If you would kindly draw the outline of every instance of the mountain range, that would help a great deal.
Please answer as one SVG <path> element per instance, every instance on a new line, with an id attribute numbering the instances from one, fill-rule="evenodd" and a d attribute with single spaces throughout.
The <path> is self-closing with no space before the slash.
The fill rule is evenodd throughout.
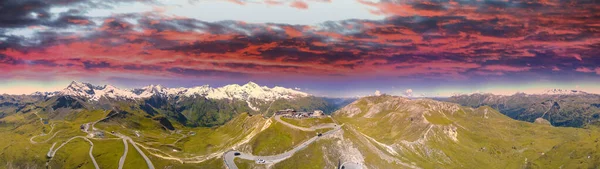
<path id="1" fill-rule="evenodd" d="M 541 93 L 533 94 L 518 93 L 510 96 L 478 93 L 467 95 L 458 95 L 442 100 L 461 104 L 461 105 L 473 107 L 489 106 L 514 119 L 531 122 L 549 123 L 555 126 L 576 127 L 584 127 L 588 125 L 598 125 L 600 121 L 600 95 L 576 90 L 569 90 L 554 89 Z"/>
<path id="2" fill-rule="evenodd" d="M 346 99 L 316 97 L 297 90 L 281 87 L 271 87 L 261 86 L 253 82 L 242 85 L 234 84 L 214 88 L 206 85 L 188 88 L 169 88 L 158 85 L 150 85 L 142 88 L 132 89 L 123 89 L 110 85 L 96 85 L 74 81 L 62 90 L 53 92 L 37 92 L 30 95 L 2 95 L 0 102 L 0 113 L 3 116 L 23 110 L 33 109 L 41 107 L 53 114 L 49 117 L 62 117 L 78 109 L 88 109 L 92 110 L 101 108 L 108 109 L 117 106 L 127 105 L 144 111 L 152 116 L 161 115 L 185 125 L 198 126 L 211 126 L 223 124 L 231 119 L 237 114 L 245 112 L 252 114 L 272 115 L 276 111 L 290 108 L 302 111 L 322 110 L 327 113 L 333 112 L 336 108 L 347 104 Z"/>
<path id="3" fill-rule="evenodd" d="M 94 158 L 101 168 L 117 168 L 117 162 L 126 157 L 124 168 L 139 168 L 149 161 L 159 168 L 226 168 L 233 164 L 240 168 L 332 168 L 349 163 L 362 168 L 588 168 L 600 165 L 599 143 L 600 133 L 593 127 L 599 95 L 581 92 L 555 90 L 544 94 L 517 94 L 510 96 L 475 94 L 450 97 L 447 101 L 407 98 L 382 94 L 360 98 L 358 100 L 316 97 L 296 90 L 278 87 L 262 87 L 254 83 L 216 87 L 168 88 L 153 85 L 137 89 L 121 89 L 108 85 L 99 86 L 86 83 L 74 82 L 61 91 L 28 95 L 0 95 L 0 134 L 6 138 L 0 144 L 0 162 L 11 168 L 93 168 Z M 289 108 L 302 111 L 323 110 L 329 115 L 318 118 L 283 118 L 273 115 L 276 111 Z M 261 156 L 255 158 L 279 158 L 267 165 L 245 159 L 235 159 L 233 163 L 225 165 L 225 154 L 230 150 Z M 136 154 L 128 155 L 126 146 L 137 146 L 150 157 L 146 160 Z M 54 156 L 48 154 L 64 146 Z M 557 127 L 570 125 L 586 128 Z M 138 148 L 129 147 L 129 153 Z"/>
<path id="4" fill-rule="evenodd" d="M 170 97 L 193 97 L 200 96 L 212 99 L 227 99 L 231 100 L 235 99 L 239 100 L 248 101 L 253 99 L 257 99 L 265 101 L 271 101 L 279 99 L 291 99 L 299 97 L 307 97 L 309 94 L 295 90 L 276 86 L 276 87 L 271 88 L 264 86 L 260 86 L 254 82 L 250 82 L 241 86 L 237 84 L 226 85 L 226 86 L 215 88 L 206 85 L 188 88 L 167 88 L 160 85 L 152 85 L 136 89 L 121 89 L 111 85 L 98 86 L 92 84 L 73 81 L 71 84 L 61 91 L 43 93 L 39 92 L 34 93 L 34 95 L 43 95 L 47 96 L 62 95 L 81 97 L 95 101 L 98 101 L 101 97 L 116 99 L 129 99 L 133 100 L 138 99 L 145 99 L 153 96 Z"/>

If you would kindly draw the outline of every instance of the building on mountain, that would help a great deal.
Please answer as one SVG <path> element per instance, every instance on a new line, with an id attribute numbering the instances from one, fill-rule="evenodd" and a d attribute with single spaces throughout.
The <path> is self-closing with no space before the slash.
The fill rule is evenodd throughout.
<path id="1" fill-rule="evenodd" d="M 324 115 L 323 111 L 319 110 L 315 110 L 311 112 L 299 112 L 293 109 L 287 109 L 283 110 L 280 110 L 276 112 L 276 115 L 280 115 L 284 117 L 291 118 L 307 118 L 316 117 L 320 117 L 324 116 Z"/>
<path id="2" fill-rule="evenodd" d="M 311 113 L 307 112 L 301 112 L 299 113 L 300 117 L 307 117 L 311 116 Z"/>
<path id="3" fill-rule="evenodd" d="M 99 131 L 95 130 L 97 131 L 93 131 L 88 134 L 88 137 L 95 138 L 104 138 L 105 136 L 104 132 L 103 131 Z"/>
<path id="4" fill-rule="evenodd" d="M 323 111 L 319 110 L 315 110 L 311 115 L 313 117 L 320 117 L 324 115 Z"/>
<path id="5" fill-rule="evenodd" d="M 276 113 L 277 115 L 288 116 L 292 116 L 296 115 L 296 111 L 293 109 L 286 109 L 284 110 L 280 110 Z"/>

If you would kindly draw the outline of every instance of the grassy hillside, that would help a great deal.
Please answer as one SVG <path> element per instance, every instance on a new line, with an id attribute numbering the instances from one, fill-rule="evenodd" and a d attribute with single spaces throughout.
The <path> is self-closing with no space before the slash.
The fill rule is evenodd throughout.
<path id="1" fill-rule="evenodd" d="M 464 107 L 457 104 L 424 99 L 417 100 L 384 95 L 359 99 L 334 113 L 331 118 L 311 119 L 282 119 L 294 125 L 305 127 L 334 122 L 344 125 L 341 130 L 318 140 L 288 159 L 272 165 L 273 168 L 333 168 L 340 163 L 355 163 L 370 168 L 558 168 L 588 168 L 600 165 L 600 132 L 592 126 L 588 129 L 555 127 L 545 124 L 537 124 L 514 120 L 488 106 L 481 106 L 477 108 Z M 185 123 L 181 123 L 174 117 L 169 117 L 165 107 L 152 107 L 153 111 L 140 107 L 138 102 L 105 102 L 112 109 L 99 109 L 87 103 L 71 100 L 66 105 L 84 104 L 83 108 L 61 107 L 56 110 L 48 111 L 58 100 L 49 99 L 38 103 L 26 112 L 11 113 L 0 119 L 0 134 L 5 138 L 0 144 L 0 163 L 6 164 L 7 168 L 44 168 L 47 161 L 52 168 L 86 168 L 93 167 L 88 153 L 90 144 L 82 139 L 76 139 L 60 149 L 49 162 L 46 154 L 55 142 L 58 146 L 73 137 L 86 135 L 80 128 L 82 124 L 97 122 L 95 127 L 108 132 L 104 138 L 89 138 L 94 144 L 93 156 L 102 168 L 116 168 L 124 148 L 122 140 L 108 134 L 113 131 L 130 137 L 141 146 L 143 151 L 152 161 L 156 168 L 224 168 L 222 153 L 232 148 L 257 155 L 273 155 L 282 153 L 315 136 L 318 132 L 306 132 L 291 128 L 261 114 L 243 113 L 234 113 L 228 121 L 214 127 L 191 127 Z M 125 168 L 133 168 L 146 165 L 140 154 L 128 142 L 129 148 Z M 246 160 L 235 160 L 239 167 L 262 168 L 266 167 Z M 184 164 L 179 160 L 166 159 L 158 156 L 186 159 Z"/>
<path id="2" fill-rule="evenodd" d="M 333 123 L 333 121 L 332 119 L 327 117 L 317 118 L 296 119 L 292 118 L 287 118 L 283 117 L 280 119 L 291 124 L 302 127 L 307 127 L 307 128 L 321 124 Z"/>
<path id="3" fill-rule="evenodd" d="M 286 126 L 278 122 L 273 121 L 270 126 L 258 134 L 253 138 L 245 145 L 241 149 L 251 153 L 255 155 L 272 155 L 282 153 L 293 148 L 295 146 L 315 136 L 317 132 L 309 132 L 293 129 Z"/>
<path id="4" fill-rule="evenodd" d="M 272 102 L 266 102 L 258 105 L 262 105 L 259 107 L 265 115 L 269 117 L 279 110 L 290 109 L 290 108 L 299 111 L 308 111 L 321 110 L 325 112 L 323 113 L 329 114 L 337 109 L 344 104 L 339 102 L 338 100 L 327 99 L 323 98 L 310 96 L 311 97 L 305 97 L 293 99 L 294 100 L 279 99 Z"/>
<path id="5" fill-rule="evenodd" d="M 96 122 L 95 128 L 107 131 L 105 138 L 88 138 L 96 145 L 92 153 L 101 168 L 117 168 L 119 160 L 124 150 L 122 140 L 107 133 L 111 131 L 129 136 L 135 141 L 151 150 L 142 150 L 150 157 L 157 168 L 173 167 L 178 168 L 195 168 L 202 165 L 208 168 L 224 168 L 222 161 L 219 156 L 212 157 L 200 163 L 184 164 L 173 160 L 161 159 L 150 154 L 153 153 L 166 153 L 170 156 L 177 157 L 197 157 L 228 150 L 233 146 L 259 131 L 265 123 L 266 119 L 260 115 L 252 116 L 246 113 L 237 113 L 229 122 L 217 127 L 188 127 L 160 114 L 151 114 L 139 108 L 136 103 L 126 102 L 110 103 L 113 108 L 107 110 L 99 109 L 87 110 L 93 106 L 87 105 L 81 108 L 65 107 L 55 110 L 48 109 L 47 106 L 57 105 L 58 98 L 52 98 L 43 102 L 39 102 L 36 106 L 27 112 L 14 113 L 0 118 L 0 132 L 5 138 L 0 144 L 0 161 L 8 168 L 45 168 L 46 162 L 53 168 L 93 168 L 89 154 L 90 143 L 82 139 L 74 139 L 59 150 L 49 162 L 46 154 L 56 142 L 56 148 L 69 139 L 76 136 L 84 136 L 88 134 L 80 130 L 82 124 Z M 128 142 L 129 148 L 125 168 L 136 168 L 147 165 L 136 150 Z M 73 104 L 79 101 L 71 100 Z"/>
<path id="6" fill-rule="evenodd" d="M 580 166 L 593 166 L 596 162 L 593 155 L 586 161 L 577 160 L 582 155 L 575 155 L 565 156 L 564 154 L 595 154 L 593 150 L 583 151 L 587 148 L 576 148 L 580 143 L 592 147 L 599 145 L 594 140 L 600 136 L 596 130 L 589 130 L 573 128 L 559 128 L 546 125 L 516 121 L 504 115 L 489 107 L 472 108 L 459 106 L 455 104 L 428 100 L 410 100 L 403 98 L 388 96 L 363 98 L 333 114 L 336 120 L 347 125 L 346 135 L 356 144 L 360 146 L 361 152 L 376 152 L 371 155 L 365 153 L 366 166 L 370 166 L 374 168 L 399 167 L 407 167 L 403 163 L 423 168 L 486 168 L 521 168 L 525 167 L 540 168 L 545 168 L 555 163 Z"/>

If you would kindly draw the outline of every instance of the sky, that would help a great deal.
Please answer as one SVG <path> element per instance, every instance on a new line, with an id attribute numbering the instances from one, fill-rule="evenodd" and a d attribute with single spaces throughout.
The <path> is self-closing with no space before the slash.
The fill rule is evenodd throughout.
<path id="1" fill-rule="evenodd" d="M 376 92 L 396 95 L 433 97 L 480 92 L 508 95 L 517 92 L 538 92 L 555 88 L 580 90 L 600 94 L 600 23 L 600 1 L 541 0 L 537 1 L 503 0 L 458 1 L 454 0 L 417 1 L 381 0 L 2 0 L 0 4 L 0 93 L 27 94 L 37 91 L 55 91 L 65 87 L 73 80 L 100 84 L 110 84 L 125 88 L 141 87 L 151 84 L 159 84 L 169 87 L 189 87 L 207 84 L 215 86 L 253 81 L 261 85 L 294 88 L 319 96 L 348 97 L 371 95 Z"/>

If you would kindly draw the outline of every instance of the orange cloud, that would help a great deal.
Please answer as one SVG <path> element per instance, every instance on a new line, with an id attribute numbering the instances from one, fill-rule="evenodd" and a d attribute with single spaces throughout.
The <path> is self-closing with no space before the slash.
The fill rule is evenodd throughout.
<path id="1" fill-rule="evenodd" d="M 290 5 L 292 7 L 300 9 L 308 9 L 308 4 L 302 1 L 296 0 L 297 1 L 293 1 Z"/>
<path id="2" fill-rule="evenodd" d="M 595 71 L 586 67 L 580 67 L 575 70 L 575 71 L 579 72 L 590 73 Z"/>

